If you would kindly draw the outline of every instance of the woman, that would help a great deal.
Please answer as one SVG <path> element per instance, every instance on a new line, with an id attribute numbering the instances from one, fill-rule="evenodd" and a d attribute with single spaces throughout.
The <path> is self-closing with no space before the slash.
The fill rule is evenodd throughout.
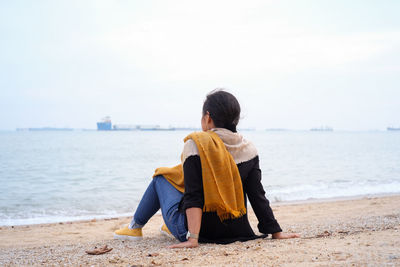
<path id="1" fill-rule="evenodd" d="M 283 233 L 273 214 L 261 183 L 261 173 L 257 151 L 253 144 L 249 142 L 235 131 L 240 117 L 240 106 L 236 98 L 231 94 L 222 90 L 213 90 L 207 97 L 203 105 L 201 124 L 203 132 L 195 132 L 186 137 L 180 165 L 170 168 L 161 168 L 157 169 L 152 181 L 143 196 L 129 226 L 116 231 L 114 237 L 118 239 L 138 240 L 142 238 L 142 228 L 153 215 L 161 208 L 163 218 L 167 228 L 181 243 L 171 246 L 171 248 L 197 247 L 199 242 L 208 242 L 225 244 L 237 241 L 245 241 L 265 237 L 271 233 L 273 238 L 282 239 L 299 237 L 299 234 Z M 259 222 L 258 227 L 259 231 L 265 235 L 259 236 L 255 235 L 248 221 L 246 206 L 246 195 L 249 200 Z"/>

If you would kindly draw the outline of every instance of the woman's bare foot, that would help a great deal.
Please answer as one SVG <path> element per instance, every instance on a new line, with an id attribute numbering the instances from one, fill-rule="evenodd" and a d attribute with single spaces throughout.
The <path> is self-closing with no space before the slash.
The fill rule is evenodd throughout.
<path id="1" fill-rule="evenodd" d="M 284 239 L 299 238 L 300 236 L 301 235 L 296 233 L 292 233 L 276 232 L 278 233 L 273 233 L 272 236 L 273 239 Z"/>

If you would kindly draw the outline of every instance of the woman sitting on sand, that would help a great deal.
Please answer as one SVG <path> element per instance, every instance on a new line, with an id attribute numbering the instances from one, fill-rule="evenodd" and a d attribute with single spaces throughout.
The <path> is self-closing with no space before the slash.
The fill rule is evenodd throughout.
<path id="1" fill-rule="evenodd" d="M 182 242 L 170 248 L 197 247 L 199 242 L 206 242 L 226 244 L 236 241 L 245 241 L 265 237 L 269 234 L 274 238 L 279 239 L 300 237 L 298 234 L 283 233 L 273 214 L 261 183 L 261 171 L 259 167 L 259 158 L 255 146 L 235 131 L 240 117 L 240 106 L 236 98 L 231 94 L 222 90 L 213 90 L 207 97 L 203 105 L 201 124 L 203 132 L 194 132 L 186 137 L 181 158 L 182 164 L 171 168 L 161 168 L 157 169 L 152 181 L 145 192 L 137 208 L 130 225 L 115 232 L 114 237 L 118 239 L 138 240 L 142 238 L 142 228 L 155 213 L 161 208 L 163 218 L 166 226 L 175 238 Z M 256 236 L 248 222 L 246 194 L 258 220 L 258 230 L 265 235 Z"/>

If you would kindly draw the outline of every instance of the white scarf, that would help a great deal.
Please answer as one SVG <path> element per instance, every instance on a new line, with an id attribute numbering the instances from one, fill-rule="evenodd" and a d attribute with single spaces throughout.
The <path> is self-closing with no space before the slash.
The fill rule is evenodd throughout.
<path id="1" fill-rule="evenodd" d="M 210 131 L 214 131 L 221 139 L 225 145 L 228 151 L 232 156 L 236 164 L 248 161 L 256 157 L 258 154 L 257 150 L 253 144 L 253 143 L 245 139 L 241 134 L 233 132 L 227 129 L 223 128 L 214 128 Z M 199 155 L 197 147 L 193 140 L 189 139 L 185 143 L 181 158 L 182 163 L 190 156 Z"/>

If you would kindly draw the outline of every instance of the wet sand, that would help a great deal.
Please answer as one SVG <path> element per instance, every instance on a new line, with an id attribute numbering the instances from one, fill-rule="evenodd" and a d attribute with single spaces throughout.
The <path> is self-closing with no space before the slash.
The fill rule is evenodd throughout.
<path id="1" fill-rule="evenodd" d="M 159 226 L 163 223 L 160 215 L 154 216 L 143 230 L 144 239 L 138 242 L 113 240 L 113 231 L 129 222 L 130 218 L 117 218 L 79 222 L 18 226 L 0 226 L 0 266 L 42 265 L 103 266 L 150 266 L 154 265 L 235 266 L 251 265 L 262 266 L 381 266 L 400 266 L 400 196 L 391 196 L 311 203 L 274 205 L 273 210 L 284 231 L 301 233 L 302 238 L 289 240 L 273 240 L 269 238 L 226 245 L 202 244 L 196 249 L 169 249 L 165 247 L 178 241 L 162 236 L 159 232 Z M 88 255 L 84 251 L 106 245 L 114 250 L 102 255 Z M 254 230 L 257 231 L 257 219 L 250 209 L 249 217 Z"/>

